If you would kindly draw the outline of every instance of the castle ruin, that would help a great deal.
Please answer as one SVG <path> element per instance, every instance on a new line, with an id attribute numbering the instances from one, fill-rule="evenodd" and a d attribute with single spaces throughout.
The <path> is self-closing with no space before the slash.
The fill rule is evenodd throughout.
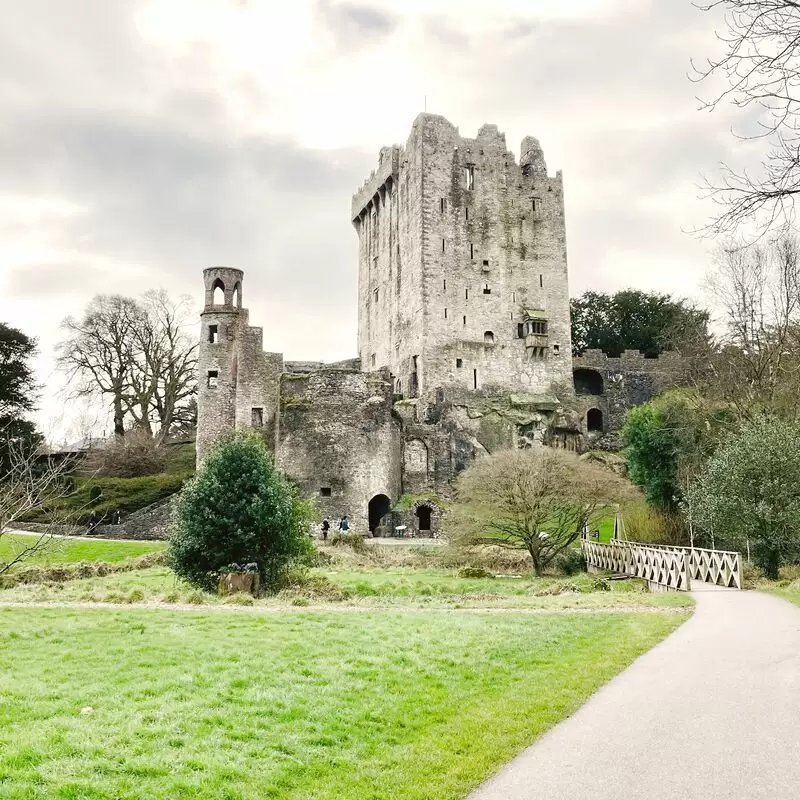
<path id="1" fill-rule="evenodd" d="M 204 271 L 205 293 L 199 360 L 197 460 L 222 432 L 248 427 L 262 432 L 280 467 L 331 520 L 347 512 L 357 530 L 387 534 L 399 520 L 421 533 L 435 533 L 441 509 L 436 499 L 449 497 L 453 478 L 482 452 L 545 444 L 579 450 L 590 428 L 602 432 L 608 409 L 602 375 L 596 396 L 573 373 L 562 173 L 550 176 L 538 140 L 524 137 L 518 162 L 495 125 L 483 125 L 474 139 L 461 137 L 457 128 L 440 115 L 420 114 L 405 145 L 382 148 L 377 167 L 352 199 L 351 220 L 359 240 L 358 358 L 334 364 L 285 361 L 282 354 L 263 351 L 263 328 L 250 326 L 247 309 L 242 306 L 243 272 L 217 266 Z"/>

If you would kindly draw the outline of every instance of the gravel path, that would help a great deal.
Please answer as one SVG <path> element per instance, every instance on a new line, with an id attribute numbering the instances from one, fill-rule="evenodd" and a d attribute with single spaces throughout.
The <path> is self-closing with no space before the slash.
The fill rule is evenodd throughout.
<path id="1" fill-rule="evenodd" d="M 800 795 L 800 609 L 783 600 L 759 593 L 721 590 L 695 583 L 696 611 L 689 621 L 594 695 L 577 713 L 554 728 L 471 795 L 466 800 L 729 800 L 796 800 Z"/>

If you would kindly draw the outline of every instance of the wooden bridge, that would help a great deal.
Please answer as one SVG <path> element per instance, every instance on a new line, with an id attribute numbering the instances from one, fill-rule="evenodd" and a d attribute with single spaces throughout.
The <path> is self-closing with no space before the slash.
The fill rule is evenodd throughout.
<path id="1" fill-rule="evenodd" d="M 613 539 L 608 545 L 583 538 L 580 545 L 590 571 L 604 571 L 641 578 L 655 591 L 690 591 L 692 580 L 728 588 L 742 589 L 741 556 L 738 552 L 647 544 Z"/>

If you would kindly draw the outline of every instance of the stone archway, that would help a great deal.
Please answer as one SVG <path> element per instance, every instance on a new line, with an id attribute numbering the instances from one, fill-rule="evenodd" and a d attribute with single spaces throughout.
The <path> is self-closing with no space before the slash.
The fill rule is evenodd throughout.
<path id="1" fill-rule="evenodd" d="M 592 408 L 588 410 L 586 417 L 586 426 L 588 432 L 603 432 L 603 415 L 601 410 L 597 408 Z"/>
<path id="2" fill-rule="evenodd" d="M 384 516 L 390 512 L 391 504 L 389 497 L 383 494 L 379 494 L 372 497 L 368 505 L 368 520 L 370 533 L 374 534 Z"/>
<path id="3" fill-rule="evenodd" d="M 601 373 L 594 369 L 578 368 L 573 371 L 574 388 L 576 395 L 590 395 L 599 396 L 604 394 L 604 382 Z"/>
<path id="4" fill-rule="evenodd" d="M 432 509 L 430 505 L 422 504 L 416 507 L 415 513 L 417 520 L 417 525 L 418 531 L 422 534 L 429 534 L 431 530 Z"/>

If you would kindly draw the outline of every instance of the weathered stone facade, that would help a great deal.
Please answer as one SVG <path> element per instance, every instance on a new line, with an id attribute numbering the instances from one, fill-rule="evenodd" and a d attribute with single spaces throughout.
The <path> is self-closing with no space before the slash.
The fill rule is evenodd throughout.
<path id="1" fill-rule="evenodd" d="M 580 416 L 584 430 L 590 434 L 599 434 L 620 429 L 624 423 L 627 410 L 648 401 L 661 392 L 681 385 L 685 378 L 685 364 L 678 353 L 668 352 L 656 358 L 648 358 L 638 351 L 625 351 L 619 358 L 609 357 L 599 350 L 587 350 L 580 356 L 572 359 L 575 396 L 574 407 Z"/>
<path id="2" fill-rule="evenodd" d="M 346 512 L 355 530 L 391 533 L 398 524 L 421 535 L 435 535 L 454 477 L 480 454 L 505 448 L 546 445 L 579 450 L 585 441 L 587 411 L 596 408 L 604 420 L 617 421 L 623 405 L 647 394 L 657 381 L 648 364 L 637 372 L 653 380 L 630 378 L 619 391 L 610 389 L 619 371 L 610 360 L 601 365 L 587 355 L 585 368 L 596 371 L 602 389 L 597 397 L 574 393 L 562 173 L 549 177 L 539 141 L 526 136 L 518 164 L 495 125 L 483 125 L 475 139 L 465 138 L 442 116 L 422 114 L 415 121 L 406 145 L 382 148 L 377 169 L 352 199 L 351 218 L 359 239 L 359 358 L 328 365 L 318 362 L 285 362 L 281 354 L 263 352 L 262 328 L 251 327 L 242 300 L 243 272 L 218 266 L 206 270 L 199 359 L 197 459 L 222 432 L 244 427 L 262 431 L 278 465 L 334 524 Z"/>

